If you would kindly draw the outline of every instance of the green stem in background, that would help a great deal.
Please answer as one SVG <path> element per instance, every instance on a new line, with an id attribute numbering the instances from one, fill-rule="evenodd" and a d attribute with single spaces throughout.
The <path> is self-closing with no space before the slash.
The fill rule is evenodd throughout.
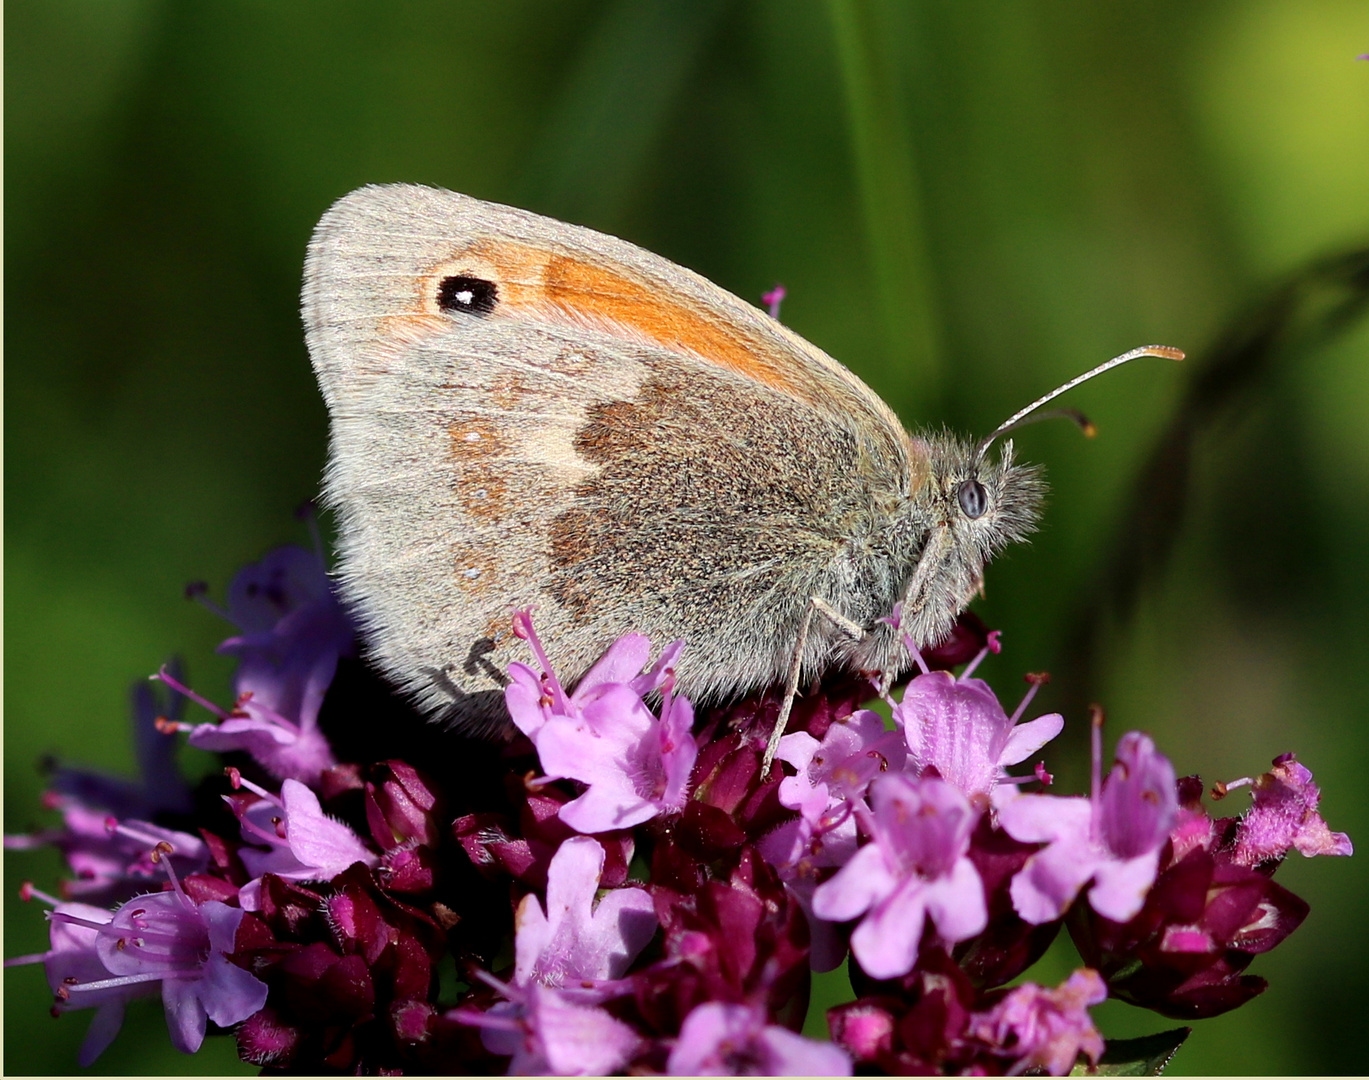
<path id="1" fill-rule="evenodd" d="M 686 4 L 663 0 L 620 0 L 611 5 L 588 35 L 531 153 L 531 162 L 518 186 L 517 204 L 579 224 L 611 230 L 631 192 L 639 189 L 644 169 L 711 34 L 728 5 L 722 0 L 691 0 Z"/>
<path id="2" fill-rule="evenodd" d="M 902 109 L 892 61 L 882 43 L 888 38 L 878 32 L 878 15 L 867 0 L 829 0 L 828 5 L 848 112 L 853 159 L 879 307 L 889 349 L 888 366 L 904 389 L 896 402 L 925 414 L 936 407 L 940 390 L 942 349 L 938 310 L 928 252 L 919 181 L 909 125 Z"/>
<path id="3" fill-rule="evenodd" d="M 1190 379 L 1169 423 L 1157 438 L 1122 508 L 1092 586 L 1080 597 L 1079 613 L 1063 653 L 1074 672 L 1063 683 L 1075 689 L 1064 711 L 1078 713 L 1097 691 L 1098 666 L 1107 625 L 1124 625 L 1134 616 L 1141 595 L 1163 577 L 1185 524 L 1194 472 L 1195 445 L 1202 434 L 1256 401 L 1280 366 L 1299 361 L 1352 327 L 1369 313 L 1369 248 L 1360 247 L 1315 260 L 1287 278 L 1238 314 L 1209 348 L 1194 353 Z"/>

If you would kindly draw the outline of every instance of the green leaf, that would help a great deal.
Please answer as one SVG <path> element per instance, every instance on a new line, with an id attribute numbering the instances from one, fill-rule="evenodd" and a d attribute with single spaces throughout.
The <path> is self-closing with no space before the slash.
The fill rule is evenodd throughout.
<path id="1" fill-rule="evenodd" d="M 1109 1040 L 1097 1066 L 1077 1065 L 1069 1075 L 1086 1076 L 1160 1076 L 1177 1050 L 1191 1033 L 1191 1028 L 1184 1027 L 1133 1039 Z"/>

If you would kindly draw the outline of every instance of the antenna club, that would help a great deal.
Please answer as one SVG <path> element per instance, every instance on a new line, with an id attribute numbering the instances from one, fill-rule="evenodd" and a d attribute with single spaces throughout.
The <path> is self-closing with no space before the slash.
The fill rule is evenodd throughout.
<path id="1" fill-rule="evenodd" d="M 1097 426 L 1091 421 L 1087 421 L 1081 430 L 1084 436 L 1090 439 L 1095 438 L 1097 434 Z"/>

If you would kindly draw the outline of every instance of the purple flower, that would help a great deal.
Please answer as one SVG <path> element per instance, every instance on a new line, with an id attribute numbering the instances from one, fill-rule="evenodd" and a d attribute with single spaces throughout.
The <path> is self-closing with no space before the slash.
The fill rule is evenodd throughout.
<path id="1" fill-rule="evenodd" d="M 548 780 L 572 778 L 585 784 L 588 790 L 560 810 L 561 819 L 583 834 L 630 827 L 664 813 L 682 810 L 698 750 L 691 734 L 694 713 L 687 699 L 672 695 L 673 675 L 670 667 L 680 643 L 667 647 L 655 666 L 644 673 L 650 643 L 639 635 L 627 635 L 617 641 L 584 677 L 573 695 L 567 695 L 552 672 L 526 612 L 515 616 L 515 631 L 528 640 L 543 667 L 540 675 L 525 665 L 511 664 L 506 698 L 513 721 L 534 743 Z M 661 715 L 658 719 L 643 702 L 643 695 L 663 688 Z"/>
<path id="2" fill-rule="evenodd" d="M 1031 687 L 1010 718 L 986 682 L 963 675 L 958 679 L 941 670 L 914 677 L 893 713 L 895 721 L 902 725 L 909 750 L 909 767 L 919 774 L 929 767 L 970 797 L 986 797 L 995 792 L 1012 795 L 1014 788 L 997 788 L 1007 776 L 1005 767 L 1023 762 L 1061 731 L 1064 717 L 1049 713 L 1026 723 L 1018 723 L 1044 678 L 1030 676 Z"/>
<path id="3" fill-rule="evenodd" d="M 531 738 L 545 721 L 558 717 L 580 717 L 584 706 L 593 702 L 606 688 L 623 684 L 629 685 L 641 695 L 657 690 L 671 677 L 674 661 L 683 646 L 682 642 L 673 643 L 665 649 L 655 665 L 645 671 L 650 656 L 651 640 L 640 634 L 625 634 L 614 643 L 580 680 L 573 693 L 567 694 L 552 670 L 550 662 L 534 629 L 530 609 L 514 613 L 513 624 L 515 636 L 527 641 L 537 660 L 540 670 L 515 662 L 508 668 L 510 683 L 506 690 L 506 702 L 516 725 Z"/>
<path id="4" fill-rule="evenodd" d="M 813 897 L 823 870 L 846 865 L 856 850 L 857 838 L 854 811 L 844 805 L 825 822 L 815 827 L 802 817 L 789 821 L 761 839 L 758 848 L 762 856 L 776 871 L 802 909 L 808 923 L 810 938 L 810 965 L 815 972 L 831 971 L 845 960 L 847 948 L 845 939 L 834 924 L 817 916 L 813 909 Z"/>
<path id="5" fill-rule="evenodd" d="M 1157 872 L 1161 849 L 1178 817 L 1174 769 L 1147 736 L 1133 731 L 1119 741 L 1116 762 L 1105 784 L 1097 784 L 1101 749 L 1098 723 L 1094 726 L 1094 794 L 1091 798 L 1020 795 L 999 809 L 1000 826 L 1016 840 L 1048 845 L 1030 857 L 1009 888 L 1016 911 L 1025 921 L 1039 925 L 1059 918 L 1090 879 L 1089 901 L 1095 912 L 1122 923 L 1139 913 Z"/>
<path id="6" fill-rule="evenodd" d="M 1059 988 L 1051 990 L 1029 983 L 1013 989 L 990 1012 L 971 1015 L 968 1034 L 988 1044 L 991 1053 L 1015 1060 L 1008 1075 L 1018 1075 L 1028 1069 L 1040 1069 L 1052 1075 L 1068 1074 L 1082 1052 L 1095 1066 L 1104 1049 L 1104 1042 L 1086 1009 L 1107 998 L 1107 988 L 1097 972 L 1086 968 L 1075 972 Z"/>
<path id="7" fill-rule="evenodd" d="M 58 765 L 53 772 L 50 786 L 54 792 L 122 819 L 150 819 L 161 813 L 185 814 L 193 809 L 192 791 L 180 774 L 175 759 L 178 743 L 164 732 L 165 726 L 179 723 L 185 700 L 177 693 L 156 694 L 146 680 L 138 680 L 131 687 L 134 752 L 139 776 L 133 781 L 67 765 Z M 166 666 L 179 679 L 179 664 L 174 658 Z"/>
<path id="8" fill-rule="evenodd" d="M 1075 911 L 1069 923 L 1070 934 L 1086 963 L 1106 978 L 1110 995 L 1176 1018 L 1195 1019 L 1222 1014 L 1261 994 L 1267 985 L 1265 979 L 1243 973 L 1255 957 L 1274 948 L 1300 925 L 1309 911 L 1308 904 L 1270 879 L 1275 863 L 1265 862 L 1254 868 L 1233 861 L 1241 820 L 1212 821 L 1202 806 L 1202 781 L 1193 775 L 1178 781 L 1179 815 L 1157 877 L 1140 912 L 1128 922 L 1119 924 L 1087 909 Z"/>
<path id="9" fill-rule="evenodd" d="M 139 820 L 120 821 L 105 812 L 91 808 L 75 797 L 50 794 L 46 802 L 62 813 L 63 827 L 4 837 L 5 848 L 21 850 L 50 845 L 61 851 L 76 877 L 63 885 L 65 895 L 99 903 L 117 903 L 146 888 L 148 879 L 158 873 L 152 853 L 160 844 L 175 854 L 168 855 L 181 875 L 200 872 L 208 865 L 209 851 L 200 838 Z"/>
<path id="10" fill-rule="evenodd" d="M 1253 867 L 1271 860 L 1280 860 L 1293 848 L 1308 858 L 1317 855 L 1351 855 L 1354 847 L 1346 834 L 1331 831 L 1318 811 L 1321 791 L 1312 780 L 1312 773 L 1290 753 L 1275 759 L 1271 770 L 1252 780 L 1248 778 L 1219 786 L 1222 794 L 1240 786 L 1252 786 L 1253 806 L 1239 819 L 1231 859 L 1239 865 Z"/>
<path id="11" fill-rule="evenodd" d="M 100 934 L 99 926 L 110 919 L 109 910 L 82 903 L 63 903 L 27 886 L 23 897 L 36 896 L 54 906 L 49 915 L 51 948 L 46 953 L 5 960 L 6 967 L 38 962 L 43 963 L 49 985 L 55 997 L 54 1013 L 58 1014 L 76 1009 L 93 1008 L 95 1012 L 78 1054 L 78 1062 L 82 1068 L 89 1067 L 110 1044 L 121 1028 L 127 1001 L 155 993 L 155 983 L 108 984 L 110 974 L 97 954 L 95 947 Z"/>
<path id="12" fill-rule="evenodd" d="M 926 917 L 930 915 L 940 935 L 949 942 L 963 941 L 984 929 L 987 916 L 982 882 L 967 853 L 977 814 L 963 793 L 950 784 L 934 777 L 915 779 L 887 774 L 871 785 L 873 813 L 862 811 L 863 824 L 872 839 L 831 879 L 818 886 L 813 899 L 813 910 L 820 918 L 843 922 L 865 915 L 851 936 L 851 948 L 862 968 L 876 980 L 906 974 L 915 964 Z"/>
<path id="13" fill-rule="evenodd" d="M 379 864 L 379 859 L 348 826 L 324 814 L 316 794 L 298 780 L 285 780 L 279 797 L 235 776 L 235 781 L 261 797 L 245 809 L 238 797 L 224 797 L 241 821 L 243 837 L 250 843 L 267 845 L 267 850 L 244 846 L 238 853 L 252 880 L 239 891 L 239 901 L 247 911 L 260 909 L 261 876 L 270 873 L 290 881 L 328 881 L 358 861 L 371 869 Z"/>
<path id="14" fill-rule="evenodd" d="M 666 1072 L 673 1075 L 847 1076 L 852 1074 L 851 1060 L 844 1051 L 834 1045 L 808 1039 L 780 1026 L 767 1024 L 764 1010 L 753 1006 L 708 1002 L 695 1007 L 685 1020 L 676 1043 L 667 1061 Z"/>
<path id="15" fill-rule="evenodd" d="M 259 563 L 246 566 L 229 585 L 227 618 L 243 632 L 222 642 L 219 651 L 240 659 L 233 686 L 238 696 L 248 695 L 261 708 L 285 717 L 315 716 L 341 657 L 355 653 L 354 629 L 333 590 L 322 555 L 294 546 L 285 546 L 269 552 Z"/>
<path id="16" fill-rule="evenodd" d="M 777 757 L 795 767 L 797 775 L 786 777 L 779 786 L 779 799 L 782 805 L 800 812 L 804 820 L 820 829 L 832 813 L 863 797 L 871 781 L 882 773 L 902 770 L 907 751 L 899 732 L 886 730 L 878 714 L 868 710 L 861 710 L 833 722 L 820 742 L 807 732 L 797 732 L 784 736 L 779 743 Z M 850 832 L 854 841 L 854 821 Z"/>
<path id="17" fill-rule="evenodd" d="M 652 899 L 645 889 L 631 887 L 609 890 L 596 906 L 594 900 L 605 862 L 604 848 L 592 838 L 580 836 L 567 839 L 552 858 L 548 875 L 546 912 L 533 893 L 524 898 L 517 911 L 515 943 L 516 956 L 515 983 L 522 987 L 534 982 L 553 987 L 573 989 L 606 980 L 619 980 L 658 927 Z"/>
<path id="18" fill-rule="evenodd" d="M 86 1066 L 110 1043 L 121 1022 L 124 1002 L 160 987 L 171 1040 L 180 1051 L 194 1054 L 201 1045 L 208 1020 L 225 1027 L 241 1022 L 261 1008 L 267 997 L 267 984 L 228 960 L 243 911 L 212 900 L 198 904 L 187 895 L 168 865 L 172 890 L 135 896 L 112 914 L 84 905 L 59 905 L 49 916 L 53 923 L 52 949 L 43 960 L 62 1009 L 94 1007 L 98 1010 L 80 1057 Z"/>
<path id="19" fill-rule="evenodd" d="M 270 552 L 261 562 L 242 569 L 229 586 L 228 610 L 219 612 L 243 632 L 224 641 L 219 650 L 238 657 L 240 663 L 233 682 L 238 703 L 227 713 L 189 691 L 163 669 L 161 680 L 220 717 L 220 722 L 200 724 L 190 728 L 189 742 L 199 748 L 222 752 L 245 750 L 274 777 L 316 784 L 322 772 L 337 763 L 316 719 L 340 658 L 354 651 L 354 630 L 331 587 L 321 556 L 290 545 Z"/>
<path id="20" fill-rule="evenodd" d="M 486 980 L 511 999 L 483 1013 L 468 1009 L 453 1010 L 447 1017 L 482 1028 L 482 1041 L 492 1053 L 512 1056 L 508 1069 L 509 1075 L 607 1075 L 622 1069 L 637 1051 L 642 1040 L 633 1029 L 597 1006 L 576 1002 L 566 993 L 534 982 L 524 988 L 503 986 L 492 979 Z"/>
<path id="21" fill-rule="evenodd" d="M 811 964 L 816 971 L 832 970 L 845 958 L 845 943 L 830 924 L 813 914 L 812 899 L 820 869 L 843 866 L 855 853 L 858 841 L 854 805 L 864 796 L 872 780 L 888 771 L 901 771 L 908 752 L 900 731 L 887 731 L 879 714 L 864 709 L 831 722 L 821 742 L 803 730 L 784 736 L 778 744 L 777 758 L 796 767 L 797 773 L 780 781 L 778 796 L 781 806 L 800 811 L 800 818 L 789 821 L 760 840 L 760 848 L 765 858 L 776 868 L 804 910 L 812 936 Z"/>

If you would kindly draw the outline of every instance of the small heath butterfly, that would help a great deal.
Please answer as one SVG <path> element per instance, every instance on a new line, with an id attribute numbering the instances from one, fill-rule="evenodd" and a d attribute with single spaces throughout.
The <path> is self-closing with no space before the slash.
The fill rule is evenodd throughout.
<path id="1" fill-rule="evenodd" d="M 919 647 L 938 643 L 980 587 L 986 561 L 1033 529 L 1043 489 L 1037 469 L 1014 463 L 1011 440 L 990 456 L 990 443 L 1087 375 L 1049 394 L 981 441 L 906 432 L 893 411 L 847 369 L 767 314 L 691 272 L 619 239 L 512 208 L 421 185 L 363 187 L 340 200 L 324 215 L 310 242 L 302 299 L 309 352 L 332 421 L 325 495 L 340 520 L 340 588 L 359 621 L 371 658 L 433 718 L 470 733 L 494 732 L 505 722 L 503 671 L 525 649 L 512 634 L 511 610 L 531 605 L 555 670 L 572 685 L 619 635 L 635 630 L 659 641 L 686 639 L 676 670 L 678 690 L 707 705 L 785 683 L 785 715 L 798 682 L 834 669 L 897 672 L 910 666 L 904 633 Z M 1183 356 L 1176 349 L 1134 349 L 1088 375 L 1140 355 Z M 901 627 L 884 621 L 899 604 Z"/>

